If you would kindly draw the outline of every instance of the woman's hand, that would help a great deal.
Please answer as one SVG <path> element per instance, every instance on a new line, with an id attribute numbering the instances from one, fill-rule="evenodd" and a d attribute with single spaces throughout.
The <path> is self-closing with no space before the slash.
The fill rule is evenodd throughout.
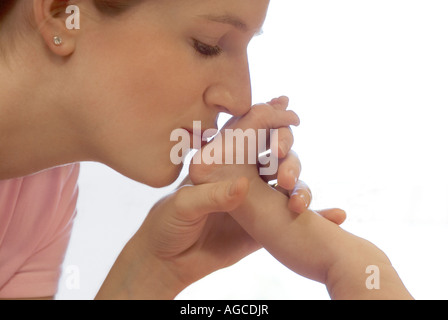
<path id="1" fill-rule="evenodd" d="M 187 286 L 213 272 L 231 265 L 260 248 L 259 244 L 252 239 L 227 212 L 234 210 L 243 202 L 248 192 L 249 183 L 246 177 L 234 180 L 230 180 L 193 186 L 185 183 L 178 190 L 162 199 L 154 206 L 141 227 L 125 248 L 107 278 L 97 298 L 140 299 L 172 299 Z"/>
<path id="2" fill-rule="evenodd" d="M 230 180 L 194 186 L 190 185 L 185 185 L 172 194 L 158 202 L 150 212 L 142 228 L 139 232 L 143 234 L 143 239 L 147 239 L 145 246 L 148 254 L 152 255 L 163 261 L 168 269 L 177 276 L 181 283 L 186 286 L 219 269 L 232 265 L 261 247 L 226 213 L 238 207 L 244 200 L 248 192 L 249 185 L 247 179 L 241 178 L 234 181 Z"/>

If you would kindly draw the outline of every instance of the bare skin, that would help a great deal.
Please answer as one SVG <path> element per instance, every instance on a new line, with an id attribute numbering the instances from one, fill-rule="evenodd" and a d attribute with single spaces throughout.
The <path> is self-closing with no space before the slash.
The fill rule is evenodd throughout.
<path id="1" fill-rule="evenodd" d="M 105 164 L 132 179 L 154 187 L 168 186 L 178 177 L 182 167 L 171 162 L 169 156 L 173 144 L 170 140 L 170 133 L 177 128 L 190 129 L 193 121 L 201 121 L 204 128 L 215 128 L 219 113 L 225 112 L 239 118 L 250 111 L 252 102 L 246 45 L 260 29 L 264 21 L 269 0 L 211 0 L 145 1 L 113 19 L 98 12 L 91 1 L 72 1 L 79 6 L 82 17 L 81 30 L 67 30 L 63 10 L 66 2 L 58 0 L 18 0 L 13 9 L 1 23 L 0 34 L 1 57 L 0 62 L 0 179 L 12 179 L 57 166 L 82 161 L 97 161 Z M 127 291 L 128 296 L 162 298 L 172 296 L 175 291 L 147 291 L 161 286 L 180 288 L 176 280 L 172 286 L 173 272 L 166 272 L 165 264 L 152 255 L 136 259 L 146 252 L 145 246 L 147 225 L 144 225 L 120 255 L 98 297 L 116 297 Z M 278 173 L 281 183 L 291 195 L 290 206 L 299 212 L 305 209 L 311 201 L 311 194 L 307 186 L 299 181 L 300 163 L 296 155 L 290 152 L 294 138 L 286 125 L 278 128 L 280 144 L 275 152 L 283 161 Z M 246 193 L 243 182 L 236 195 L 229 203 L 203 204 L 207 211 L 234 210 Z M 198 207 L 185 199 L 185 203 L 179 203 L 179 196 L 173 196 L 152 210 L 171 212 L 172 207 L 194 209 Z M 220 190 L 230 181 L 222 181 L 208 187 L 180 188 L 181 195 L 188 189 L 201 199 L 216 188 Z M 214 262 L 215 267 L 225 265 L 252 250 L 237 253 L 225 262 Z M 140 270 L 132 280 L 127 278 L 130 270 Z M 57 34 L 63 42 L 56 46 L 53 40 Z M 198 273 L 190 278 L 198 278 L 205 274 Z M 218 46 L 219 54 L 212 54 Z"/>
<path id="2" fill-rule="evenodd" d="M 120 273 L 127 268 L 113 268 L 96 299 L 110 298 L 110 293 L 114 293 L 113 298 L 120 299 L 153 298 L 172 299 L 186 287 L 213 271 L 229 266 L 262 247 L 261 243 L 239 224 L 239 220 L 270 210 L 269 215 L 285 214 L 290 217 L 290 212 L 287 208 L 288 200 L 271 204 L 270 207 L 263 208 L 266 204 L 258 200 L 266 194 L 264 189 L 254 193 L 260 183 L 274 193 L 288 199 L 284 194 L 274 190 L 260 177 L 256 166 L 242 165 L 207 165 L 203 163 L 190 166 L 190 175 L 179 189 L 156 204 L 149 214 L 142 227 L 128 244 L 128 249 L 123 252 L 119 260 L 134 264 L 133 273 Z M 259 128 L 261 124 L 266 124 L 271 128 L 278 128 L 298 123 L 298 117 L 293 113 L 285 110 L 285 105 L 277 105 L 276 110 L 268 104 L 253 107 L 248 114 L 231 120 L 222 130 L 230 127 Z M 144 283 L 146 288 L 156 288 L 159 295 L 154 297 L 154 291 L 126 290 L 127 284 L 135 282 Z M 343 220 L 345 213 L 340 210 L 323 210 L 323 216 Z M 136 250 L 134 256 L 141 257 L 136 261 L 125 257 L 131 250 Z M 240 208 L 250 206 L 251 214 Z M 161 282 L 153 283 L 154 278 L 162 279 Z M 270 230 L 265 230 L 264 238 L 268 236 Z M 260 225 L 251 221 L 250 225 Z M 233 173 L 227 178 L 223 175 Z M 209 145 L 218 142 L 214 140 Z M 264 217 L 269 222 L 269 217 Z"/>

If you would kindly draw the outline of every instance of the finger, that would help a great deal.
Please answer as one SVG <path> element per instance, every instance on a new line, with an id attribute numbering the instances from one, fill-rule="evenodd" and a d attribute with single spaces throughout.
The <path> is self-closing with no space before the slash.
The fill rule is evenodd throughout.
<path id="1" fill-rule="evenodd" d="M 338 225 L 341 225 L 346 220 L 347 216 L 345 211 L 341 209 L 326 209 L 324 210 L 317 210 L 316 213 L 317 213 L 326 219 Z"/>
<path id="2" fill-rule="evenodd" d="M 193 221 L 202 218 L 203 216 L 213 212 L 227 212 L 235 209 L 242 203 L 248 192 L 249 186 L 249 182 L 247 178 L 243 177 L 233 181 L 222 181 L 214 183 L 205 184 L 194 186 L 185 186 L 181 188 L 175 193 L 175 197 L 173 202 L 175 211 L 181 219 L 188 221 Z"/>
<path id="3" fill-rule="evenodd" d="M 280 96 L 282 97 L 272 99 L 268 104 L 280 110 L 286 110 L 289 104 L 289 98 L 285 96 Z"/>
<path id="4" fill-rule="evenodd" d="M 266 148 L 269 149 L 270 149 L 270 154 L 266 155 L 267 156 L 273 155 L 274 156 L 278 158 L 279 150 L 280 146 L 279 145 L 279 129 L 276 129 L 272 130 L 270 135 L 268 139 L 267 140 Z M 260 152 L 264 152 L 264 150 L 257 150 Z M 264 163 L 266 162 L 261 162 Z"/>
<path id="5" fill-rule="evenodd" d="M 272 150 L 276 153 L 275 155 L 280 159 L 282 159 L 286 157 L 291 149 L 294 143 L 294 136 L 291 128 L 289 127 L 278 128 L 278 133 L 277 137 L 278 141 L 274 141 L 274 143 L 277 143 L 277 148 Z"/>
<path id="6" fill-rule="evenodd" d="M 308 209 L 311 203 L 312 199 L 312 193 L 310 189 L 304 182 L 299 180 L 296 185 L 294 189 L 290 194 L 290 198 L 288 202 L 288 208 L 292 211 L 298 213 L 302 213 Z"/>
<path id="7" fill-rule="evenodd" d="M 283 127 L 287 127 L 291 125 L 299 126 L 300 120 L 298 116 L 294 111 L 290 110 L 278 110 L 267 104 L 259 104 L 254 106 L 253 105 L 251 112 L 248 113 L 246 121 L 250 124 L 249 128 L 258 129 L 277 129 Z"/>
<path id="8" fill-rule="evenodd" d="M 266 183 L 276 180 L 280 179 L 280 182 L 276 181 L 280 186 L 288 190 L 293 190 L 300 177 L 301 169 L 302 168 L 301 163 L 296 153 L 291 150 L 288 154 L 286 158 L 277 160 L 278 167 L 273 174 L 265 175 L 260 176 Z M 272 152 L 269 152 L 259 156 L 258 167 L 263 168 L 270 166 L 274 156 Z"/>
<path id="9" fill-rule="evenodd" d="M 302 166 L 300 161 L 296 153 L 292 150 L 288 152 L 286 157 L 280 161 L 279 160 L 278 176 L 277 178 L 279 185 L 285 189 L 292 191 L 298 187 L 300 188 L 304 186 L 304 183 L 298 184 L 300 175 L 301 174 Z"/>
<path id="10" fill-rule="evenodd" d="M 273 129 L 267 141 L 266 148 L 271 149 L 273 155 L 277 157 L 278 159 L 282 159 L 286 157 L 291 149 L 294 143 L 294 138 L 292 130 L 288 125 L 288 127 L 284 127 L 277 129 Z M 263 152 L 266 150 L 259 150 L 259 152 Z"/>

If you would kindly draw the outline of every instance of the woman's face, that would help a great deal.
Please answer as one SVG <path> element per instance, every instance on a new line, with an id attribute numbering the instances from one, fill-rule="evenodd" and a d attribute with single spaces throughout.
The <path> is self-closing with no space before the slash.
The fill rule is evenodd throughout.
<path id="1" fill-rule="evenodd" d="M 74 54 L 70 57 L 73 71 L 69 76 L 75 90 L 77 105 L 73 120 L 83 124 L 82 130 L 94 160 L 101 161 L 130 178 L 155 187 L 165 186 L 175 181 L 182 167 L 170 161 L 170 149 L 179 142 L 170 142 L 171 131 L 180 128 L 192 130 L 194 121 L 201 121 L 202 129 L 216 128 L 218 112 L 226 112 L 237 116 L 247 112 L 251 104 L 251 93 L 247 54 L 247 46 L 252 37 L 260 30 L 265 18 L 269 0 L 150 0 L 138 5 L 121 15 L 108 18 L 96 12 L 83 19 L 83 12 L 81 7 L 81 25 L 80 34 Z"/>

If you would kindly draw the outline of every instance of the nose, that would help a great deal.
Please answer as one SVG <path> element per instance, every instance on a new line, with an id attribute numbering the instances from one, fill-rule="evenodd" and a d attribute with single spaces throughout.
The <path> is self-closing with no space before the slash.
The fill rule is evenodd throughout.
<path id="1" fill-rule="evenodd" d="M 242 61 L 231 64 L 225 64 L 216 74 L 214 83 L 207 88 L 204 95 L 204 99 L 207 106 L 218 109 L 218 112 L 222 112 L 227 113 L 233 116 L 241 116 L 245 114 L 250 110 L 252 102 L 252 95 L 250 75 L 248 60 L 247 61 L 247 54 Z"/>

